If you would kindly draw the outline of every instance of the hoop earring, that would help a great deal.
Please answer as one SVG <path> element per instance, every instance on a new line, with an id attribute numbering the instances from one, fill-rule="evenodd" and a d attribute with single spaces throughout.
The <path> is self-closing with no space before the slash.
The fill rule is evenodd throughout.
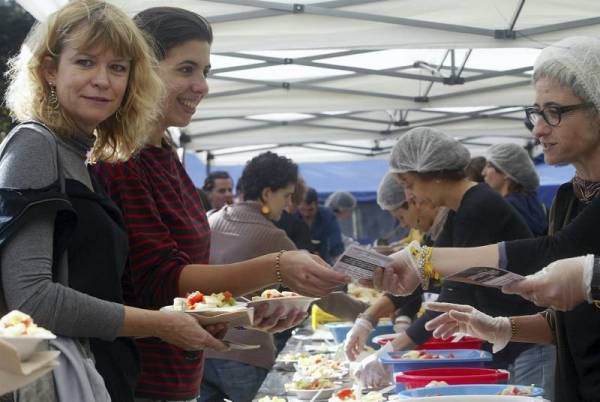
<path id="1" fill-rule="evenodd" d="M 56 90 L 55 86 L 51 84 L 49 86 L 49 91 L 47 101 L 47 107 L 49 114 L 53 114 L 54 113 L 58 110 L 59 106 Z"/>
<path id="2" fill-rule="evenodd" d="M 121 122 L 122 115 L 121 114 L 121 109 L 119 106 L 119 108 L 115 113 L 115 119 L 120 122 Z"/>

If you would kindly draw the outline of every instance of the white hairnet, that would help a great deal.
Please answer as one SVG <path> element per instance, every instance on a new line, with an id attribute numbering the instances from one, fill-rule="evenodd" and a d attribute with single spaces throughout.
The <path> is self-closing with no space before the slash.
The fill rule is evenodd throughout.
<path id="1" fill-rule="evenodd" d="M 325 206 L 338 211 L 344 209 L 353 209 L 357 206 L 357 201 L 355 197 L 351 193 L 343 191 L 333 192 L 325 201 Z"/>
<path id="2" fill-rule="evenodd" d="M 541 71 L 543 75 L 546 71 L 560 76 L 554 78 L 565 79 L 566 77 L 560 77 L 561 74 L 570 73 L 574 75 L 577 81 L 576 85 L 580 87 L 584 93 L 579 95 L 584 95 L 595 105 L 596 109 L 600 110 L 600 61 L 600 38 L 577 36 L 564 39 L 545 48 L 541 51 L 534 65 L 534 74 Z M 557 65 L 564 68 L 562 72 L 557 69 Z"/>
<path id="3" fill-rule="evenodd" d="M 446 170 L 462 170 L 467 166 L 470 160 L 470 154 L 466 147 L 453 138 L 435 129 L 426 127 L 419 127 L 411 130 L 399 138 L 392 150 L 390 157 L 390 161 L 391 171 L 399 173 L 412 172 L 430 172 Z"/>
<path id="4" fill-rule="evenodd" d="M 516 144 L 508 143 L 492 145 L 486 152 L 486 159 L 511 179 L 522 186 L 528 191 L 536 191 L 539 185 L 539 178 L 534 165 L 528 153 L 523 147 Z"/>
<path id="5" fill-rule="evenodd" d="M 396 178 L 394 173 L 388 172 L 381 181 L 377 193 L 377 202 L 381 209 L 385 210 L 392 211 L 402 206 L 403 203 L 406 202 L 406 195 L 403 187 Z"/>

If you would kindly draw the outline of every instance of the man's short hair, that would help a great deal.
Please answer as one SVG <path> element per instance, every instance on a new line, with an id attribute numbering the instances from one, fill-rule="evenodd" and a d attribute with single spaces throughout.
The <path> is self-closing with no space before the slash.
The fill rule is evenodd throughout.
<path id="1" fill-rule="evenodd" d="M 215 186 L 215 181 L 218 179 L 231 179 L 231 177 L 227 171 L 214 171 L 209 174 L 206 178 L 204 182 L 204 184 L 202 188 L 204 191 L 209 192 L 213 190 Z"/>

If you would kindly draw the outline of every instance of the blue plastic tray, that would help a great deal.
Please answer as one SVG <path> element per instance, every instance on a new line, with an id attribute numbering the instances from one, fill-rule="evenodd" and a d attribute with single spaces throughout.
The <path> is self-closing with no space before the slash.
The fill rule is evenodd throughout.
<path id="1" fill-rule="evenodd" d="M 343 343 L 347 334 L 354 324 L 351 322 L 342 322 L 338 323 L 330 323 L 324 324 L 330 331 L 333 335 L 337 343 Z M 376 336 L 385 334 L 389 334 L 394 332 L 393 328 L 393 324 L 389 323 L 380 323 L 374 330 L 369 337 L 367 343 L 368 345 L 376 349 L 380 348 L 378 344 L 372 342 L 372 339 Z"/>
<path id="2" fill-rule="evenodd" d="M 409 398 L 435 396 L 466 395 L 497 395 L 510 385 L 504 384 L 483 384 L 481 385 L 454 385 L 425 388 L 419 388 L 401 391 L 397 394 L 402 398 Z M 523 396 L 543 396 L 544 390 L 538 387 L 533 387 L 531 394 Z M 519 387 L 526 387 L 524 386 L 516 386 Z"/>
<path id="3" fill-rule="evenodd" d="M 485 363 L 493 360 L 492 354 L 486 351 L 471 349 L 443 349 L 435 350 L 421 350 L 420 352 L 435 354 L 445 356 L 452 354 L 454 358 L 432 359 L 403 359 L 399 358 L 408 351 L 399 351 L 388 353 L 383 353 L 380 360 L 385 364 L 391 364 L 395 373 L 404 371 L 430 368 L 447 367 L 484 367 Z"/>

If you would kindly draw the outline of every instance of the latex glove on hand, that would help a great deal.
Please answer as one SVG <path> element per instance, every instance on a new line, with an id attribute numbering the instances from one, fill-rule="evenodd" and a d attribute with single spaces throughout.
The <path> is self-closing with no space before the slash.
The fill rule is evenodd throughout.
<path id="1" fill-rule="evenodd" d="M 404 296 L 412 294 L 417 287 L 422 283 L 418 273 L 418 262 L 410 251 L 411 247 L 421 247 L 417 241 L 413 241 L 403 249 L 389 256 L 395 260 L 383 269 L 379 269 L 375 270 L 372 280 L 360 280 L 361 285 L 366 286 L 373 287 L 379 290 L 387 292 L 397 296 Z"/>
<path id="2" fill-rule="evenodd" d="M 357 357 L 364 349 L 367 339 L 374 329 L 371 323 L 367 319 L 359 317 L 355 321 L 353 326 L 346 336 L 344 343 L 344 348 L 346 356 L 350 361 L 355 361 Z"/>
<path id="3" fill-rule="evenodd" d="M 392 378 L 392 365 L 384 365 L 380 360 L 380 356 L 385 352 L 392 352 L 393 348 L 391 342 L 390 342 L 383 346 L 376 352 L 367 357 L 358 364 L 353 374 L 356 379 L 363 388 L 374 388 L 378 389 L 391 384 Z"/>
<path id="4" fill-rule="evenodd" d="M 492 344 L 494 353 L 498 352 L 506 346 L 512 337 L 512 332 L 510 320 L 506 317 L 492 317 L 470 306 L 457 304 L 436 302 L 431 302 L 426 304 L 426 309 L 444 313 L 424 324 L 426 329 L 433 332 L 433 336 L 437 338 L 447 339 L 456 333 L 464 333 L 484 340 Z"/>
<path id="5" fill-rule="evenodd" d="M 527 276 L 524 280 L 503 287 L 502 292 L 509 294 L 516 294 L 531 301 L 539 306 L 548 306 L 561 311 L 567 311 L 586 301 L 591 302 L 589 294 L 594 260 L 594 256 L 590 255 L 559 260 L 553 262 L 535 274 Z"/>

